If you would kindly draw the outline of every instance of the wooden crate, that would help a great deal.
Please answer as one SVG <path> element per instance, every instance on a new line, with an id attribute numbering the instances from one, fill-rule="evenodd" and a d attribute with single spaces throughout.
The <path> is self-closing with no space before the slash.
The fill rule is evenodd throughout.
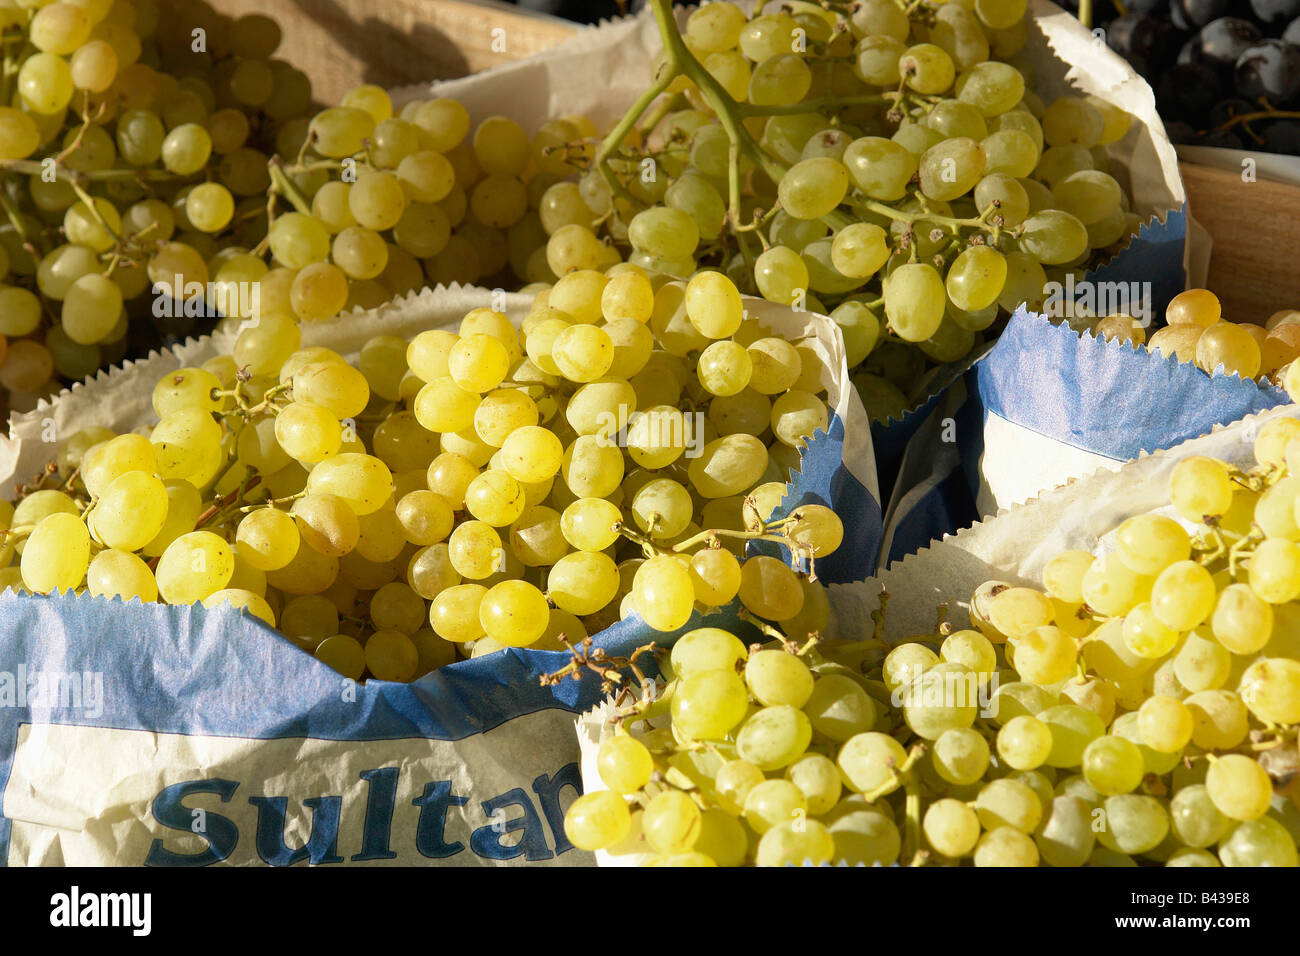
<path id="1" fill-rule="evenodd" d="M 545 50 L 572 35 L 579 27 L 571 22 L 491 0 L 279 0 L 216 0 L 213 6 L 231 17 L 257 12 L 271 16 L 282 28 L 284 38 L 276 55 L 308 74 L 318 102 L 335 105 L 352 86 L 371 82 L 388 89 L 438 79 L 459 77 Z"/>
<path id="2" fill-rule="evenodd" d="M 1267 181 L 1243 182 L 1240 173 L 1184 162 L 1180 166 L 1192 216 L 1211 233 L 1213 244 L 1207 285 L 1222 301 L 1225 316 L 1236 321 L 1264 322 L 1271 313 L 1286 308 L 1300 308 L 1300 268 L 1293 259 L 1294 251 L 1300 247 L 1300 187 Z"/>

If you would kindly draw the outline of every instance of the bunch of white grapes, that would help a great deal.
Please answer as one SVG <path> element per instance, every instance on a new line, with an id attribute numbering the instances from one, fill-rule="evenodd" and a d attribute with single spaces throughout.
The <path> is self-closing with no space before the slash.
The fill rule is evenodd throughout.
<path id="1" fill-rule="evenodd" d="M 1125 191 L 1111 174 L 1107 147 L 1127 135 L 1132 117 L 1097 97 L 1067 96 L 1046 104 L 1033 91 L 1036 73 L 1022 54 L 1029 29 L 1025 0 L 902 3 L 897 0 L 863 0 L 848 7 L 790 0 L 757 4 L 751 16 L 725 0 L 700 5 L 679 33 L 667 0 L 651 0 L 666 45 L 646 94 L 602 142 L 587 173 L 548 188 L 537 214 L 547 235 L 545 259 L 531 258 L 526 279 L 543 282 L 574 268 L 599 268 L 611 243 L 630 261 L 683 279 L 703 265 L 724 270 L 744 292 L 832 315 L 842 328 L 860 391 L 873 419 L 902 415 L 922 386 L 926 369 L 967 356 L 993 325 L 1023 303 L 1041 307 L 1047 283 L 1084 270 L 1116 252 L 1140 225 Z"/>
<path id="2" fill-rule="evenodd" d="M 1300 420 L 1284 417 L 1261 428 L 1254 448 L 1258 466 L 1248 473 L 1202 455 L 1182 459 L 1171 472 L 1168 507 L 1129 518 L 1106 535 L 1103 553 L 1067 550 L 1046 563 L 1040 589 L 989 580 L 970 599 L 971 630 L 941 626 L 937 633 L 886 644 L 878 635 L 853 643 L 746 647 L 728 632 L 705 628 L 684 636 L 672 650 L 667 685 L 654 703 L 629 708 L 598 749 L 600 789 L 577 800 L 568 813 L 567 832 L 577 846 L 669 864 L 929 863 L 986 866 L 1296 866 L 1300 827 L 1300 477 Z"/>
<path id="3" fill-rule="evenodd" d="M 740 602 L 749 614 L 805 634 L 825 627 L 825 589 L 813 580 L 817 560 L 839 547 L 844 527 L 831 508 L 807 503 L 773 519 L 805 442 L 828 423 L 821 362 L 809 347 L 774 335 L 744 313 L 741 296 L 723 275 L 705 272 L 686 283 L 655 280 L 626 263 L 608 272 L 573 272 L 541 295 L 518 331 L 504 314 L 480 307 L 465 316 L 458 329 L 371 338 L 353 363 L 323 347 L 229 355 L 165 375 L 152 393 L 158 423 L 125 434 L 89 427 L 69 436 L 46 474 L 1 510 L 0 586 L 41 593 L 67 589 L 126 600 L 243 607 L 347 676 L 406 681 L 454 659 L 514 647 L 562 649 L 633 613 L 661 632 L 680 629 L 695 611 Z M 786 545 L 791 560 L 744 553 L 755 538 Z"/>
<path id="4" fill-rule="evenodd" d="M 0 160 L 4 213 L 0 218 L 0 350 L 0 385 L 10 392 L 41 395 L 57 389 L 53 376 L 77 380 L 110 363 L 190 332 L 198 315 L 212 310 L 205 284 L 225 269 L 242 279 L 253 270 L 250 253 L 266 236 L 269 160 L 276 152 L 296 156 L 304 136 L 312 98 L 308 77 L 274 56 L 282 36 L 268 16 L 224 17 L 199 0 L 60 0 L 50 3 L 24 1 L 0 6 L 0 27 L 6 48 L 6 103 L 0 107 Z M 190 305 L 154 310 L 155 292 L 193 300 Z M 197 291 L 176 288 L 176 277 L 205 287 Z"/>

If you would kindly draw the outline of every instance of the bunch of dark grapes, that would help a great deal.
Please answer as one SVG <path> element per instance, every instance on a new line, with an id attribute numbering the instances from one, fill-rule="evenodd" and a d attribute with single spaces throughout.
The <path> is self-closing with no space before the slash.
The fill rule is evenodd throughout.
<path id="1" fill-rule="evenodd" d="M 1300 0 L 1137 0 L 1124 4 L 1123 13 L 1107 0 L 1094 4 L 1093 25 L 1104 28 L 1109 46 L 1127 60 L 1155 89 L 1159 109 L 1173 142 L 1300 155 Z M 1063 4 L 1077 10 L 1077 1 Z"/>

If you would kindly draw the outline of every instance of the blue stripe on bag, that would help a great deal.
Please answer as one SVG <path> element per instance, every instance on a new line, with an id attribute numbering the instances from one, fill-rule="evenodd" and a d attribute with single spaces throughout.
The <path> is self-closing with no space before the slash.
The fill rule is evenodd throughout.
<path id="1" fill-rule="evenodd" d="M 1275 387 L 1224 375 L 1210 377 L 1189 363 L 1179 363 L 1087 335 L 1082 337 L 1068 326 L 1055 324 L 1022 308 L 1018 309 L 992 351 L 974 367 L 975 395 L 986 412 L 1067 444 L 1122 461 L 1208 433 L 1212 427 L 1288 402 L 1285 392 Z"/>

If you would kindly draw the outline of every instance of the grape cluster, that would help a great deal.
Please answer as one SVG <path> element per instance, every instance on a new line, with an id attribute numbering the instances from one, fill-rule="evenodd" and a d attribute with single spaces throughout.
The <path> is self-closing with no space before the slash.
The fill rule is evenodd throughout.
<path id="1" fill-rule="evenodd" d="M 1154 332 L 1148 341 L 1145 327 L 1128 314 L 1116 313 L 1099 320 L 1080 316 L 1069 321 L 1092 328 L 1099 337 L 1143 346 L 1165 358 L 1192 363 L 1207 373 L 1237 375 L 1244 379 L 1266 377 L 1279 384 L 1286 382 L 1289 374 L 1300 375 L 1300 367 L 1293 364 L 1300 355 L 1300 311 L 1286 309 L 1275 312 L 1263 326 L 1245 322 L 1233 323 L 1223 316 L 1219 299 L 1207 289 L 1191 289 L 1181 293 L 1170 302 L 1165 315 L 1166 325 Z"/>
<path id="2" fill-rule="evenodd" d="M 703 272 L 687 283 L 652 280 L 637 266 L 623 264 L 604 272 L 573 271 L 540 295 L 519 331 L 504 314 L 482 307 L 465 316 L 458 330 L 427 330 L 410 339 L 382 335 L 365 342 L 354 365 L 325 347 L 296 348 L 296 339 L 263 340 L 256 352 L 223 356 L 164 376 L 152 393 L 158 424 L 129 434 L 89 427 L 70 436 L 45 476 L 4 509 L 2 586 L 37 593 L 69 589 L 128 600 L 244 607 L 347 676 L 407 681 L 463 654 L 478 656 L 506 647 L 561 649 L 634 612 L 659 631 L 680 629 L 695 610 L 739 602 L 754 616 L 811 632 L 825 626 L 825 590 L 813 580 L 816 560 L 839 547 L 844 529 L 832 509 L 811 503 L 773 520 L 805 441 L 828 423 L 820 359 L 808 346 L 785 340 L 746 315 L 739 292 L 723 275 Z M 787 546 L 795 568 L 773 556 L 745 556 L 746 542 L 762 539 Z"/>
<path id="3" fill-rule="evenodd" d="M 1106 147 L 1125 136 L 1132 118 L 1097 97 L 1068 96 L 1046 104 L 1032 91 L 1034 73 L 1021 54 L 1029 30 L 1024 0 L 982 0 L 973 4 L 912 4 L 906 12 L 892 0 L 864 0 L 847 10 L 798 1 L 758 9 L 752 18 L 726 0 L 701 5 L 680 34 L 666 2 L 654 1 L 665 48 L 646 94 L 602 141 L 591 169 L 577 181 L 551 187 L 565 214 L 547 221 L 547 263 L 553 271 L 595 267 L 602 239 L 628 251 L 628 261 L 684 279 L 701 267 L 720 269 L 742 289 L 772 301 L 831 314 L 841 326 L 865 406 L 876 420 L 900 415 L 918 395 L 929 367 L 963 358 L 998 320 L 1024 302 L 1041 302 L 1045 283 L 1113 254 L 1139 226 L 1128 196 L 1110 172 Z"/>
<path id="4" fill-rule="evenodd" d="M 5 49 L 5 105 L 0 107 L 0 175 L 3 185 L 0 237 L 0 385 L 11 392 L 45 394 L 57 388 L 52 378 L 81 379 L 101 366 L 202 329 L 195 319 L 212 315 L 205 284 L 246 278 L 256 257 L 250 253 L 266 236 L 270 156 L 296 153 L 305 135 L 312 86 L 305 75 L 273 56 L 281 40 L 278 26 L 266 16 L 223 17 L 199 0 L 160 4 L 153 0 L 59 0 L 52 3 L 13 3 L 0 10 L 0 39 Z M 192 302 L 159 310 L 152 291 Z M 199 282 L 205 295 L 176 285 Z"/>
<path id="5" fill-rule="evenodd" d="M 936 633 L 885 643 L 883 607 L 873 636 L 856 642 L 785 642 L 747 647 L 726 630 L 698 629 L 677 642 L 665 669 L 667 687 L 613 713 L 614 729 L 600 742 L 596 767 L 603 787 L 573 803 L 565 827 L 575 845 L 672 864 L 923 863 L 1010 866 L 1051 865 L 1296 866 L 1300 824 L 1296 727 L 1300 718 L 1300 420 L 1286 418 L 1260 428 L 1254 447 L 1258 467 L 1246 473 L 1209 457 L 1185 457 L 1171 472 L 1168 508 L 1130 518 L 1104 536 L 1102 554 L 1067 550 L 1045 564 L 1041 589 L 989 580 L 970 599 L 971 630 L 940 624 Z"/>
<path id="6" fill-rule="evenodd" d="M 1173 142 L 1300 155 L 1300 117 L 1293 111 L 1300 106 L 1300 3 L 1295 0 L 1146 0 L 1124 5 L 1123 16 L 1108 3 L 1098 6 L 1096 22 L 1105 28 L 1109 44 L 1155 87 L 1158 107 Z"/>

